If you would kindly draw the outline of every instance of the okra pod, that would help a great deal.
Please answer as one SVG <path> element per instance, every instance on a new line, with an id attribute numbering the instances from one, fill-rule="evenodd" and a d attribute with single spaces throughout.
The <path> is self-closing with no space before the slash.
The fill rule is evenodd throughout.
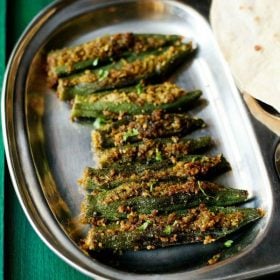
<path id="1" fill-rule="evenodd" d="M 84 72 L 59 79 L 57 90 L 59 98 L 63 100 L 70 100 L 76 95 L 87 95 L 95 92 L 115 89 L 124 87 L 135 84 L 143 80 L 148 81 L 164 76 L 179 63 L 183 62 L 185 57 L 193 51 L 192 44 L 183 44 L 176 46 L 174 45 L 150 52 L 141 53 L 138 55 L 133 54 L 127 58 L 123 58 L 119 61 L 93 70 L 85 70 Z"/>
<path id="2" fill-rule="evenodd" d="M 139 53 L 171 45 L 181 44 L 182 40 L 182 36 L 174 35 L 148 34 L 118 33 L 119 34 L 108 35 L 100 37 L 88 42 L 72 47 L 65 48 L 52 51 L 48 54 L 47 58 L 48 74 L 50 85 L 54 85 L 57 81 L 58 77 L 69 75 L 75 72 L 89 68 L 93 68 L 124 56 L 126 56 L 130 53 Z"/>
<path id="3" fill-rule="evenodd" d="M 99 145 L 95 143 L 95 139 L 93 139 L 92 144 L 94 151 L 96 157 L 100 166 L 103 167 L 110 165 L 117 162 L 121 164 L 127 164 L 135 162 L 149 163 L 150 162 L 161 161 L 164 159 L 171 159 L 177 158 L 183 155 L 188 155 L 198 153 L 210 147 L 213 143 L 211 137 L 206 136 L 195 139 L 188 139 L 175 137 L 164 139 L 165 138 L 151 139 L 145 139 L 141 142 L 126 145 L 102 150 L 98 149 Z"/>
<path id="4" fill-rule="evenodd" d="M 223 206 L 227 206 L 245 202 L 248 196 L 248 191 L 237 189 L 221 186 L 223 185 L 205 181 L 197 181 L 192 179 L 175 181 L 174 180 L 163 182 L 152 179 L 151 181 L 135 182 L 131 182 L 125 183 L 111 190 L 103 191 L 97 190 L 87 196 L 83 203 L 82 210 L 83 216 L 82 221 L 89 224 L 94 216 L 100 216 L 108 220 L 115 220 L 127 218 L 132 211 L 145 214 L 149 214 L 155 210 L 161 213 L 168 213 L 183 209 L 195 207 L 203 203 L 207 205 Z"/>
<path id="5" fill-rule="evenodd" d="M 72 119 L 79 118 L 96 118 L 104 115 L 107 118 L 119 118 L 120 116 L 127 115 L 149 114 L 156 110 L 163 110 L 166 112 L 174 112 L 180 110 L 186 109 L 195 103 L 201 96 L 202 92 L 198 90 L 188 92 L 174 84 L 168 82 L 162 83 L 164 84 L 150 85 L 146 86 L 141 94 L 137 93 L 137 89 L 133 87 L 132 91 L 127 92 L 123 90 L 115 90 L 112 92 L 87 95 L 88 96 L 77 95 L 75 98 L 71 113 Z"/>
<path id="6" fill-rule="evenodd" d="M 263 217 L 264 211 L 260 209 L 252 208 L 222 207 L 208 207 L 201 205 L 198 207 L 178 212 L 174 212 L 167 215 L 160 215 L 155 212 L 151 214 L 142 214 L 132 213 L 128 219 L 111 223 L 103 226 L 95 226 L 90 229 L 82 247 L 86 250 L 91 251 L 112 250 L 118 252 L 130 250 L 150 250 L 158 248 L 181 244 L 200 243 L 209 244 L 238 230 L 244 226 L 257 220 Z"/>
<path id="7" fill-rule="evenodd" d="M 110 167 L 101 169 L 88 167 L 84 170 L 82 177 L 78 181 L 81 186 L 87 190 L 100 189 L 111 189 L 121 184 L 133 181 L 148 181 L 152 179 L 161 181 L 173 179 L 175 180 L 182 179 L 187 179 L 188 177 L 203 178 L 208 178 L 214 175 L 220 174 L 222 172 L 230 169 L 229 163 L 226 160 L 222 155 L 211 156 L 199 155 L 192 155 L 190 156 L 186 156 L 175 162 L 168 160 L 164 160 L 148 164 L 137 164 L 137 163 L 126 165 L 112 164 Z"/>
<path id="8" fill-rule="evenodd" d="M 206 126 L 205 122 L 201 119 L 189 116 L 190 115 L 177 113 L 171 114 L 165 113 L 161 110 L 156 110 L 150 115 L 137 115 L 125 117 L 116 122 L 112 122 L 104 128 L 93 131 L 92 137 L 99 140 L 94 141 L 101 146 L 97 148 L 107 148 L 124 144 L 138 142 L 144 139 L 164 138 L 174 136 L 184 136 L 196 129 L 201 128 Z"/>

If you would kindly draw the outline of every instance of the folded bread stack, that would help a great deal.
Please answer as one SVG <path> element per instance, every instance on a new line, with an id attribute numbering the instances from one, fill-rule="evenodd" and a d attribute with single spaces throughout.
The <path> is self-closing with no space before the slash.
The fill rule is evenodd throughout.
<path id="1" fill-rule="evenodd" d="M 252 114 L 275 133 L 280 135 L 280 81 L 279 77 L 280 55 L 280 28 L 279 19 L 280 1 L 268 0 L 230 0 L 226 1 L 220 0 L 213 0 L 210 13 L 210 19 L 214 34 L 235 79 L 236 84 L 244 96 L 244 98 Z M 258 101 L 260 101 L 272 107 L 270 112 L 265 111 Z M 270 114 L 274 109 L 276 114 Z"/>

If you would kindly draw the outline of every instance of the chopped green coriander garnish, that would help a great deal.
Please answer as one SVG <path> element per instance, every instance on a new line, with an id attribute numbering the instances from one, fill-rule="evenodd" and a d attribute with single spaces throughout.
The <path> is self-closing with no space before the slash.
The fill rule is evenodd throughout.
<path id="1" fill-rule="evenodd" d="M 93 66 L 97 66 L 99 61 L 99 59 L 97 58 L 95 59 L 94 60 L 92 63 Z"/>
<path id="2" fill-rule="evenodd" d="M 99 118 L 96 118 L 93 124 L 93 126 L 95 129 L 99 129 L 101 127 L 106 124 L 106 120 L 102 117 L 97 117 Z"/>
<path id="3" fill-rule="evenodd" d="M 194 156 L 191 161 L 193 164 L 198 158 Z"/>
<path id="4" fill-rule="evenodd" d="M 98 72 L 99 80 L 103 80 L 104 79 L 108 76 L 109 72 L 108 70 L 100 69 Z"/>
<path id="5" fill-rule="evenodd" d="M 162 161 L 162 156 L 161 152 L 157 149 L 156 148 L 156 153 L 155 160 L 158 161 Z"/>
<path id="6" fill-rule="evenodd" d="M 156 183 L 156 181 L 153 181 L 149 183 L 150 191 L 151 192 L 152 192 L 154 187 Z"/>
<path id="7" fill-rule="evenodd" d="M 140 95 L 142 92 L 143 94 L 144 87 L 143 89 L 143 85 L 141 82 L 137 84 L 136 87 L 137 94 Z"/>
<path id="8" fill-rule="evenodd" d="M 201 183 L 199 180 L 197 183 L 200 190 L 204 196 L 208 197 L 208 196 L 205 192 L 203 188 L 201 187 Z"/>
<path id="9" fill-rule="evenodd" d="M 138 227 L 138 229 L 143 231 L 147 229 L 147 228 L 151 223 L 151 221 L 147 220 L 147 221 L 142 224 L 142 225 Z"/>
<path id="10" fill-rule="evenodd" d="M 133 128 L 132 130 L 128 130 L 123 136 L 123 141 L 127 141 L 129 139 L 127 138 L 133 137 L 139 135 L 139 133 L 137 129 Z"/>
<path id="11" fill-rule="evenodd" d="M 227 247 L 231 247 L 234 241 L 232 240 L 226 240 L 228 241 L 224 242 L 224 246 Z"/>
<path id="12" fill-rule="evenodd" d="M 179 221 L 175 220 L 172 226 L 174 227 L 175 226 L 179 223 L 177 222 Z"/>
<path id="13" fill-rule="evenodd" d="M 167 225 L 164 230 L 163 233 L 167 235 L 170 235 L 171 234 L 173 229 L 171 225 Z"/>

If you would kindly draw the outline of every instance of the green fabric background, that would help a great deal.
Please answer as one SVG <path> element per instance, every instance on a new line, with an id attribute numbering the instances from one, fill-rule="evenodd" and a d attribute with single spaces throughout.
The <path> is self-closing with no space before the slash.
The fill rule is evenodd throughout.
<path id="1" fill-rule="evenodd" d="M 4 155 L 2 137 L 0 137 L 0 169 L 2 181 L 4 177 L 4 170 L 6 175 L 5 182 L 1 181 L 1 186 L 5 186 L 5 190 L 2 187 L 0 195 L 0 210 L 1 220 L 3 220 L 3 197 L 5 191 L 5 227 L 4 235 L 5 239 L 4 252 L 1 256 L 1 279 L 25 280 L 46 280 L 65 279 L 69 280 L 76 279 L 88 279 L 88 278 L 72 268 L 55 255 L 39 238 L 28 222 L 19 204 L 9 177 L 7 169 L 4 168 Z M 5 64 L 5 57 L 8 58 L 17 40 L 25 28 L 32 19 L 40 10 L 51 2 L 50 0 L 0 0 L 0 42 L 1 46 L 0 51 L 0 79 L 2 80 Z M 3 223 L 0 223 L 0 232 L 3 233 Z M 1 244 L 3 244 L 3 234 L 1 234 L 0 239 Z M 5 14 L 7 16 L 5 22 Z"/>
<path id="2" fill-rule="evenodd" d="M 4 180 L 5 168 L 4 151 L 2 137 L 2 127 L 1 126 L 0 134 L 0 176 L 1 180 L 0 185 L 1 186 L 0 191 L 0 242 L 2 250 L 1 249 L 0 260 L 0 278 L 4 280 L 4 265 L 3 261 L 4 257 L 4 249 L 3 251 L 4 243 L 4 188 Z M 5 34 L 6 26 L 6 2 L 2 0 L 0 3 L 0 84 L 2 84 L 3 76 L 5 68 L 6 46 L 6 38 Z"/>

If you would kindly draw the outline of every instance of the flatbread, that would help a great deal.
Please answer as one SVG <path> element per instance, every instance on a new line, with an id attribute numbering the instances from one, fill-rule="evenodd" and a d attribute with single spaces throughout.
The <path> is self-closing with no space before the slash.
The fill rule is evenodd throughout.
<path id="1" fill-rule="evenodd" d="M 213 0 L 210 13 L 210 20 L 214 34 L 223 53 L 225 58 L 229 64 L 237 85 L 241 92 L 248 94 L 259 100 L 270 105 L 280 112 L 280 0 Z"/>
<path id="2" fill-rule="evenodd" d="M 280 118 L 265 111 L 254 98 L 250 95 L 244 94 L 243 96 L 246 103 L 251 113 L 256 119 L 262 123 L 269 129 L 277 135 L 280 136 Z"/>

